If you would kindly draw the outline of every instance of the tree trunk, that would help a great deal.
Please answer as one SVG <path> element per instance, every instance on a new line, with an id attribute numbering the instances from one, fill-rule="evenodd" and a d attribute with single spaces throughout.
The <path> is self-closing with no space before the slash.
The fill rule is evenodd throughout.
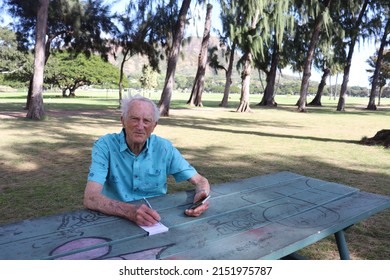
<path id="1" fill-rule="evenodd" d="M 27 110 L 30 108 L 31 100 L 32 93 L 33 79 L 34 75 L 32 73 L 32 77 L 30 78 L 28 90 L 27 96 L 26 107 L 25 105 L 24 109 Z"/>
<path id="2" fill-rule="evenodd" d="M 238 43 L 234 40 L 233 40 L 229 59 L 229 63 L 228 68 L 226 72 L 226 80 L 225 85 L 223 98 L 219 106 L 224 107 L 228 107 L 228 100 L 230 91 L 230 87 L 232 83 L 232 77 L 235 54 L 235 50 Z M 237 8 L 238 15 L 237 15 L 236 19 L 236 23 L 239 24 L 240 20 L 240 14 L 241 16 L 240 8 Z"/>
<path id="3" fill-rule="evenodd" d="M 223 98 L 220 104 L 218 105 L 221 107 L 228 107 L 228 99 L 230 91 L 230 87 L 232 83 L 232 75 L 233 71 L 234 59 L 235 53 L 236 43 L 233 42 L 231 49 L 231 53 L 230 54 L 228 68 L 226 72 L 226 80 L 224 89 L 224 93 Z"/>
<path id="4" fill-rule="evenodd" d="M 241 96 L 240 100 L 240 104 L 236 111 L 239 112 L 251 112 L 250 106 L 249 105 L 250 83 L 251 63 L 251 53 L 246 53 L 245 56 L 244 62 L 244 66 L 241 77 L 242 79 Z"/>
<path id="5" fill-rule="evenodd" d="M 68 97 L 76 97 L 75 92 L 77 88 L 77 86 L 72 86 L 74 87 L 69 88 L 69 93 Z"/>
<path id="6" fill-rule="evenodd" d="M 122 98 L 123 86 L 123 80 L 124 66 L 127 59 L 126 59 L 129 52 L 129 49 L 126 49 L 125 53 L 123 54 L 123 58 L 121 62 L 120 70 L 119 87 L 119 108 L 121 105 Z"/>
<path id="7" fill-rule="evenodd" d="M 241 75 L 242 83 L 241 91 L 240 104 L 236 111 L 239 112 L 251 112 L 249 101 L 250 87 L 250 79 L 252 64 L 252 54 L 249 50 L 248 52 L 244 54 L 244 65 L 243 70 Z M 257 24 L 260 13 L 260 11 L 256 10 L 255 14 L 252 20 L 251 27 L 253 29 L 255 29 Z"/>
<path id="8" fill-rule="evenodd" d="M 43 97 L 42 93 L 43 89 L 43 81 L 45 61 L 45 47 L 48 12 L 49 0 L 40 0 L 37 13 L 36 38 L 35 46 L 34 67 L 34 72 L 32 90 L 31 100 L 29 109 L 26 117 L 32 119 L 40 120 L 44 115 Z"/>
<path id="9" fill-rule="evenodd" d="M 346 64 L 344 68 L 343 82 L 342 83 L 340 91 L 339 99 L 337 107 L 337 111 L 345 111 L 345 102 L 347 94 L 347 88 L 348 84 L 351 65 L 354 48 L 357 40 L 360 27 L 363 17 L 366 11 L 366 10 L 369 0 L 365 0 L 360 11 L 358 18 L 356 22 L 353 27 L 353 31 L 352 29 L 353 34 L 351 37 L 351 42 L 349 48 Z"/>
<path id="10" fill-rule="evenodd" d="M 47 40 L 45 44 L 45 60 L 44 64 L 45 66 L 47 62 L 50 55 L 51 42 L 53 41 L 54 37 L 55 36 L 48 36 Z M 26 105 L 24 109 L 27 110 L 30 108 L 31 99 L 32 95 L 32 86 L 34 77 L 34 73 L 33 73 L 29 82 L 29 86 L 28 91 Z"/>
<path id="11" fill-rule="evenodd" d="M 334 90 L 334 100 L 336 100 L 336 97 L 338 93 L 338 83 L 339 73 L 337 73 L 336 76 L 336 78 Z"/>
<path id="12" fill-rule="evenodd" d="M 325 68 L 322 76 L 321 81 L 318 87 L 316 95 L 312 101 L 307 105 L 312 106 L 322 106 L 321 100 L 324 88 L 325 88 L 326 82 L 327 77 L 330 75 L 330 70 L 329 68 Z"/>
<path id="13" fill-rule="evenodd" d="M 382 105 L 381 104 L 381 98 L 383 91 L 384 87 L 382 86 L 380 86 L 378 96 L 378 106 Z"/>
<path id="14" fill-rule="evenodd" d="M 278 49 L 278 46 L 275 37 L 274 42 L 274 50 L 272 56 L 271 66 L 270 70 L 267 74 L 267 83 L 262 100 L 261 101 L 258 105 L 263 106 L 277 107 L 277 104 L 275 101 L 275 85 L 277 69 L 279 63 L 280 57 Z"/>
<path id="15" fill-rule="evenodd" d="M 159 103 L 158 104 L 161 116 L 169 116 L 169 110 L 170 104 L 174 83 L 174 77 L 177 63 L 179 56 L 181 43 L 184 35 L 185 25 L 186 21 L 186 17 L 191 1 L 192 0 L 184 0 L 181 7 L 179 14 L 178 20 L 176 24 L 175 29 L 173 40 L 172 48 L 169 53 L 167 65 L 167 69 L 165 81 L 164 86 Z"/>
<path id="16" fill-rule="evenodd" d="M 191 95 L 187 103 L 191 106 L 202 106 L 202 95 L 204 87 L 205 73 L 206 72 L 208 48 L 210 36 L 211 22 L 211 18 L 212 10 L 213 6 L 211 4 L 207 4 L 207 8 L 205 21 L 205 25 L 202 43 L 201 48 L 198 59 L 198 67 L 194 83 L 192 90 Z"/>
<path id="17" fill-rule="evenodd" d="M 317 17 L 315 21 L 312 35 L 309 46 L 308 53 L 305 59 L 303 75 L 301 85 L 300 93 L 300 97 L 298 101 L 298 111 L 303 112 L 307 112 L 306 106 L 306 102 L 310 76 L 311 76 L 311 69 L 312 61 L 314 57 L 314 51 L 319 39 L 321 30 L 323 23 L 323 18 L 325 10 L 329 9 L 330 4 L 332 0 L 328 0 L 324 2 L 324 11 Z"/>
<path id="18" fill-rule="evenodd" d="M 380 47 L 378 51 L 378 54 L 375 67 L 370 94 L 369 102 L 367 108 L 369 110 L 376 110 L 377 108 L 375 104 L 375 99 L 376 93 L 378 86 L 378 81 L 380 72 L 382 65 L 383 56 L 384 48 L 387 43 L 386 39 L 388 35 L 390 32 L 390 19 L 388 19 L 381 41 Z"/>

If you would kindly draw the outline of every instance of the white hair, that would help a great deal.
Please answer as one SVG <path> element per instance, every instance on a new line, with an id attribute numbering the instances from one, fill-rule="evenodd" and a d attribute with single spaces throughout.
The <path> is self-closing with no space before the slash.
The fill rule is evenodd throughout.
<path id="1" fill-rule="evenodd" d="M 121 100 L 121 116 L 123 117 L 127 117 L 129 113 L 129 109 L 131 104 L 135 101 L 139 101 L 146 102 L 152 105 L 153 110 L 154 112 L 153 116 L 154 118 L 154 122 L 157 123 L 160 117 L 160 113 L 159 110 L 156 105 L 153 101 L 147 98 L 142 96 L 142 95 L 137 94 L 133 96 L 131 95 L 129 95 L 125 97 Z"/>

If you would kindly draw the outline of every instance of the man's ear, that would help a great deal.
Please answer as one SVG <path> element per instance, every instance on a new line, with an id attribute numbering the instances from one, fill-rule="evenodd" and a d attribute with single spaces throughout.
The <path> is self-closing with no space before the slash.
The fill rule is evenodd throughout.
<path id="1" fill-rule="evenodd" d="M 122 127 L 124 127 L 124 119 L 122 115 L 121 118 Z"/>

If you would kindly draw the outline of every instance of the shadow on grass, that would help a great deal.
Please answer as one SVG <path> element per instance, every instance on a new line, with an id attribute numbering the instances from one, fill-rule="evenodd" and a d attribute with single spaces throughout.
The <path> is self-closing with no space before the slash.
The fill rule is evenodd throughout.
<path id="1" fill-rule="evenodd" d="M 336 114 L 353 115 L 375 115 L 379 114 L 381 115 L 390 116 L 390 106 L 379 106 L 376 111 L 368 110 L 360 105 L 352 104 L 354 105 L 347 105 L 345 111 L 337 111 L 337 107 L 327 104 L 322 106 L 307 106 L 307 113 L 326 114 L 332 115 Z M 297 111 L 297 106 L 289 104 L 278 104 L 277 107 L 253 106 L 252 108 L 259 109 L 259 110 L 264 109 L 271 109 L 292 112 L 302 113 Z"/>
<path id="2" fill-rule="evenodd" d="M 267 133 L 259 131 L 249 130 L 243 130 L 242 127 L 255 125 L 260 128 L 265 126 L 280 127 L 304 127 L 302 126 L 292 126 L 285 122 L 261 122 L 261 120 L 238 119 L 234 118 L 221 118 L 210 120 L 209 118 L 195 117 L 188 118 L 188 117 L 175 116 L 174 118 L 162 118 L 159 123 L 165 125 L 209 131 L 224 132 L 228 133 L 253 135 L 261 137 L 269 137 L 304 140 L 310 140 L 324 142 L 335 142 L 342 143 L 359 144 L 359 141 L 353 140 L 345 140 L 339 139 L 308 136 L 303 136 L 288 134 Z M 218 125 L 233 126 L 238 128 L 236 129 L 218 128 Z"/>

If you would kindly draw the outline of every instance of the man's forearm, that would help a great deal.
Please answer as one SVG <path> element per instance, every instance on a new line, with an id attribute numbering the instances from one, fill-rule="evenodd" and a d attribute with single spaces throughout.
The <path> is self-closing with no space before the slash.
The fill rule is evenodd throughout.
<path id="1" fill-rule="evenodd" d="M 207 196 L 210 192 L 210 186 L 208 180 L 204 177 L 199 174 L 196 175 L 190 179 L 190 182 L 195 185 L 195 192 L 197 193 L 202 192 L 206 192 Z"/>
<path id="2" fill-rule="evenodd" d="M 125 218 L 135 222 L 135 215 L 136 207 L 133 205 L 127 203 L 114 200 L 107 197 L 101 194 L 101 189 L 100 185 L 96 185 L 96 183 L 90 182 L 87 185 L 84 196 L 84 200 L 83 202 L 85 207 L 89 209 L 101 212 L 108 215 L 113 215 Z"/>

